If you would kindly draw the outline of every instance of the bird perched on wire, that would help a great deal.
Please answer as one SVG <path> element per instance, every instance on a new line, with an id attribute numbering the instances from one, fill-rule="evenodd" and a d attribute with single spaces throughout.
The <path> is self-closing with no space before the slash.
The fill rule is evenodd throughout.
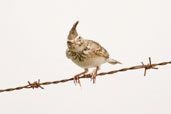
<path id="1" fill-rule="evenodd" d="M 79 76 L 86 74 L 88 72 L 88 68 L 96 67 L 91 74 L 91 81 L 92 79 L 94 84 L 96 80 L 96 78 L 97 72 L 102 64 L 106 63 L 106 62 L 114 65 L 115 64 L 121 64 L 119 61 L 109 58 L 109 55 L 106 49 L 104 48 L 98 43 L 94 41 L 85 39 L 78 35 L 76 28 L 79 22 L 77 21 L 73 26 L 70 31 L 68 36 L 67 43 L 68 49 L 66 50 L 66 54 L 67 58 L 71 59 L 74 63 L 82 68 L 84 68 L 84 72 L 82 72 L 74 76 L 74 83 L 77 84 L 77 83 L 80 84 Z"/>

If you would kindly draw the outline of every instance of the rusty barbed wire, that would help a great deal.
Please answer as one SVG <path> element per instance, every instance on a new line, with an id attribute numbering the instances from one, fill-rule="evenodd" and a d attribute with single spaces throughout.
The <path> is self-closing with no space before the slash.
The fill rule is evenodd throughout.
<path id="1" fill-rule="evenodd" d="M 116 73 L 121 72 L 127 71 L 129 70 L 144 69 L 144 76 L 146 76 L 146 71 L 150 69 L 157 69 L 155 70 L 159 69 L 155 66 L 161 66 L 169 64 L 171 64 L 171 61 L 167 62 L 164 62 L 152 64 L 151 62 L 151 58 L 149 56 L 149 64 L 145 64 L 142 62 L 141 61 L 141 65 L 134 66 L 126 68 L 118 69 L 120 70 L 115 70 L 107 72 L 98 73 L 97 76 L 102 76 Z M 63 83 L 74 80 L 73 76 L 72 78 L 60 80 L 59 81 L 55 81 L 43 82 L 41 83 L 39 78 L 39 80 L 32 83 L 28 81 L 28 85 L 16 87 L 15 88 L 1 89 L 0 88 L 0 93 L 3 92 L 8 92 L 16 90 L 20 90 L 25 88 L 26 89 L 33 88 L 31 89 L 38 88 L 45 89 L 41 86 L 46 85 L 56 84 Z M 91 78 L 91 74 L 87 74 L 82 76 L 78 79 L 88 78 Z"/>
<path id="2" fill-rule="evenodd" d="M 28 83 L 30 87 L 30 88 L 34 89 L 35 88 L 39 88 L 44 89 L 40 84 L 40 78 L 39 80 L 32 83 L 31 84 L 28 80 Z"/>

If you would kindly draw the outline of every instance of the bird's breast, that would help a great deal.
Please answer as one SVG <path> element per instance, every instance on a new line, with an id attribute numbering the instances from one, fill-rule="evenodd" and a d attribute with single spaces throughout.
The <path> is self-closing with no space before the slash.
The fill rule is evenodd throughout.
<path id="1" fill-rule="evenodd" d="M 67 54 L 68 58 L 72 59 L 74 61 L 83 61 L 87 58 L 88 54 L 87 56 L 86 54 L 82 52 L 78 52 L 68 51 Z"/>

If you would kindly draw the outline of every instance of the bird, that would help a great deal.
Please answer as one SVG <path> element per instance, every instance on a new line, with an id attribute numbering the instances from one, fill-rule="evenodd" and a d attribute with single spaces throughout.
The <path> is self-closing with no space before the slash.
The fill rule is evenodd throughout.
<path id="1" fill-rule="evenodd" d="M 84 69 L 84 71 L 74 76 L 73 80 L 75 85 L 78 84 L 80 84 L 81 87 L 80 79 L 79 81 L 80 76 L 84 75 L 89 72 L 88 71 L 89 68 L 94 68 L 95 66 L 95 69 L 90 74 L 92 82 L 93 80 L 93 85 L 96 81 L 96 78 L 98 70 L 99 70 L 101 65 L 105 63 L 108 63 L 113 65 L 116 64 L 120 64 L 122 63 L 118 61 L 110 58 L 108 53 L 107 50 L 98 43 L 92 40 L 85 39 L 81 36 L 78 33 L 76 29 L 77 25 L 78 25 L 79 21 L 76 21 L 73 25 L 69 32 L 67 39 L 67 45 L 66 54 L 67 58 L 73 60 L 71 61 L 80 67 Z"/>

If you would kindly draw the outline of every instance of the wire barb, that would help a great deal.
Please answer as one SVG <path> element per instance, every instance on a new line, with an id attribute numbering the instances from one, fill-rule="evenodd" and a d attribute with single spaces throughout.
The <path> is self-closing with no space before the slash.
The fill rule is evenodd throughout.
<path id="1" fill-rule="evenodd" d="M 31 84 L 28 80 L 29 88 L 35 89 L 33 88 L 38 88 L 45 89 L 41 86 L 40 82 L 40 78 L 39 80 L 32 83 Z"/>
<path id="2" fill-rule="evenodd" d="M 155 70 L 159 69 L 151 64 L 152 62 L 151 61 L 151 57 L 149 57 L 149 64 L 147 64 L 145 65 L 142 61 L 141 63 L 144 69 L 144 76 L 146 76 L 146 73 L 148 69 L 157 69 Z"/>

